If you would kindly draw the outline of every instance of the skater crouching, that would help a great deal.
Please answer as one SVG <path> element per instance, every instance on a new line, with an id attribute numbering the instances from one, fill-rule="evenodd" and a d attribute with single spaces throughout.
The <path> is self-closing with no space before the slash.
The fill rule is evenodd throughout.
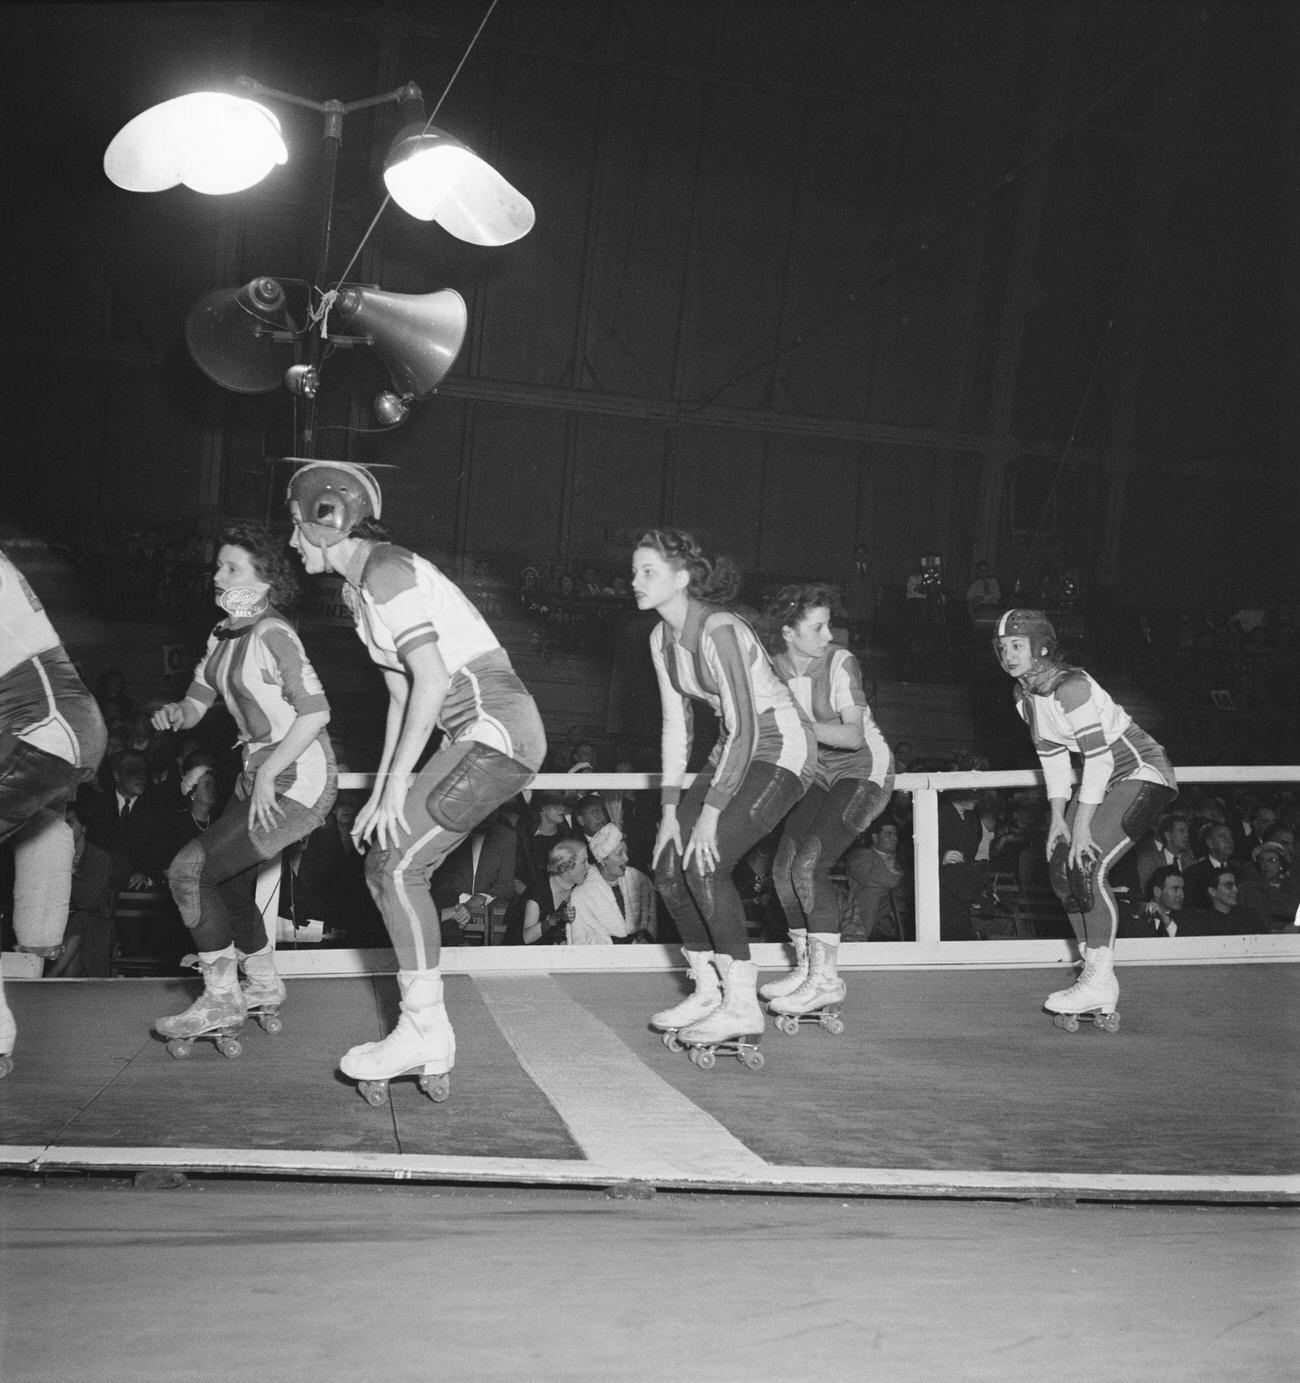
<path id="1" fill-rule="evenodd" d="M 1013 609 L 1000 616 L 993 647 L 1005 672 L 1017 680 L 1016 707 L 1029 728 L 1044 775 L 1051 811 L 1046 847 L 1051 885 L 1066 911 L 1080 946 L 1083 970 L 1074 984 L 1049 996 L 1044 1007 L 1055 1015 L 1115 1014 L 1119 990 L 1112 963 L 1119 915 L 1109 875 L 1116 862 L 1143 836 L 1176 794 L 1176 781 L 1165 751 L 1086 672 L 1061 661 L 1054 628 L 1040 610 Z M 1079 789 L 1071 798 L 1070 753 L 1080 754 L 1083 764 Z"/>
<path id="2" fill-rule="evenodd" d="M 634 551 L 632 589 L 639 609 L 656 611 L 660 619 L 649 639 L 663 706 L 661 818 L 652 857 L 656 885 L 680 933 L 694 991 L 682 1002 L 651 1017 L 651 1025 L 691 1046 L 709 1046 L 760 1035 L 766 1023 L 756 993 L 757 968 L 751 959 L 743 905 L 731 874 L 745 854 L 774 828 L 806 790 L 817 762 L 813 729 L 773 669 L 761 642 L 747 622 L 726 608 L 738 592 L 740 575 L 727 559 L 709 560 L 691 535 L 672 528 L 647 531 Z M 719 718 L 719 739 L 705 767 L 682 796 L 691 738 L 693 700 L 709 705 Z"/>
<path id="3" fill-rule="evenodd" d="M 761 987 L 772 1013 L 796 1018 L 841 1003 L 847 991 L 836 970 L 841 915 L 831 875 L 832 866 L 890 802 L 894 776 L 893 756 L 868 707 L 857 658 L 845 647 L 834 647 L 829 619 L 837 598 L 831 587 L 809 583 L 782 588 L 764 616 L 775 670 L 813 723 L 817 740 L 816 778 L 788 816 L 773 860 L 773 882 L 787 919 L 797 965 L 790 975 Z"/>
<path id="4" fill-rule="evenodd" d="M 249 1010 L 274 1010 L 284 1001 L 285 989 L 275 967 L 273 946 L 253 896 L 260 867 L 322 824 L 337 794 L 333 751 L 325 730 L 331 714 L 321 684 L 293 627 L 276 608 L 296 592 L 291 571 L 277 544 L 259 527 L 241 524 L 221 534 L 215 569 L 216 602 L 228 616 L 213 631 L 183 700 L 163 705 L 151 718 L 155 729 L 179 731 L 194 727 L 220 698 L 235 721 L 243 749 L 242 773 L 224 813 L 179 850 L 168 869 L 168 882 L 184 924 L 192 931 L 204 982 L 204 992 L 186 1011 L 157 1020 L 155 1029 L 167 1039 L 180 1040 L 238 1028 Z"/>

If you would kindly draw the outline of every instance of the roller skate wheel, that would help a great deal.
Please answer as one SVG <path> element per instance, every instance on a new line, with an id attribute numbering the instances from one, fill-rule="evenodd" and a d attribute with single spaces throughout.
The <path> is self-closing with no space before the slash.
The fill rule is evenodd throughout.
<path id="1" fill-rule="evenodd" d="M 180 1060 L 189 1058 L 192 1050 L 192 1042 L 180 1040 L 172 1040 L 167 1042 L 166 1049 L 173 1058 Z"/>
<path id="2" fill-rule="evenodd" d="M 422 1076 L 418 1082 L 421 1090 L 435 1103 L 443 1102 L 449 1097 L 450 1089 L 450 1080 L 448 1074 L 431 1076 Z"/>
<path id="3" fill-rule="evenodd" d="M 217 1043 L 218 1048 L 222 1055 L 229 1059 L 234 1059 L 239 1057 L 242 1051 L 242 1044 L 238 1039 L 230 1038 L 218 1038 Z"/>
<path id="4" fill-rule="evenodd" d="M 697 1066 L 703 1069 L 711 1069 L 716 1064 L 716 1058 L 712 1049 L 704 1049 L 698 1048 L 693 1050 Z"/>
<path id="5" fill-rule="evenodd" d="M 678 1052 L 682 1050 L 682 1045 L 675 1031 L 670 1030 L 663 1033 L 662 1038 L 663 1045 L 671 1052 Z"/>
<path id="6" fill-rule="evenodd" d="M 1118 1031 L 1120 1026 L 1120 1015 L 1116 1012 L 1108 1015 L 1094 1015 L 1094 1022 L 1097 1027 L 1109 1033 L 1114 1033 Z"/>
<path id="7" fill-rule="evenodd" d="M 264 1031 L 271 1035 L 279 1035 L 283 1030 L 283 1022 L 277 1015 L 271 1014 L 266 1014 L 261 1016 L 260 1023 Z"/>
<path id="8" fill-rule="evenodd" d="M 14 1063 L 10 1055 L 0 1055 L 0 1078 L 3 1078 L 10 1074 L 14 1068 Z"/>
<path id="9" fill-rule="evenodd" d="M 380 1107 L 385 1103 L 387 1096 L 387 1081 L 360 1081 L 359 1086 L 359 1092 L 366 1103 L 374 1107 Z"/>
<path id="10" fill-rule="evenodd" d="M 825 1015 L 821 1020 L 821 1026 L 827 1032 L 833 1035 L 841 1035 L 845 1029 L 845 1025 L 842 1019 L 833 1015 Z"/>
<path id="11" fill-rule="evenodd" d="M 774 1022 L 778 1030 L 793 1037 L 798 1034 L 800 1025 L 797 1018 L 791 1015 L 779 1015 Z"/>
<path id="12" fill-rule="evenodd" d="M 1071 1014 L 1057 1014 L 1053 1020 L 1055 1026 L 1068 1033 L 1076 1033 L 1079 1028 L 1078 1016 Z"/>
<path id="13" fill-rule="evenodd" d="M 739 1053 L 740 1059 L 746 1067 L 752 1070 L 759 1070 L 765 1065 L 765 1058 L 761 1052 L 755 1050 Z"/>

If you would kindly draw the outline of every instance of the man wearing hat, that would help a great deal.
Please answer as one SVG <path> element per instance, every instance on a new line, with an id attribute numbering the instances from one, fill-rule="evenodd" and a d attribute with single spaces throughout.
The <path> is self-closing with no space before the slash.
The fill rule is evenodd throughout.
<path id="1" fill-rule="evenodd" d="M 574 890 L 571 899 L 575 915 L 570 931 L 571 944 L 624 944 L 654 940 L 656 904 L 648 876 L 629 866 L 625 839 L 618 826 L 608 823 L 598 830 L 587 845 L 596 866 Z"/>
<path id="2" fill-rule="evenodd" d="M 1270 839 L 1256 845 L 1251 854 L 1253 869 L 1244 872 L 1240 879 L 1239 902 L 1244 906 L 1254 909 L 1271 931 L 1294 930 L 1300 922 L 1300 892 L 1291 874 L 1292 854 L 1282 842 Z"/>

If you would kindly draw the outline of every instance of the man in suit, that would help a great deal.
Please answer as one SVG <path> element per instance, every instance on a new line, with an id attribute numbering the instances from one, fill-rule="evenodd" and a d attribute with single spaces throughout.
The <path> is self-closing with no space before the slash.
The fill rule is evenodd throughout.
<path id="1" fill-rule="evenodd" d="M 177 844 L 172 815 L 158 795 L 150 791 L 147 763 L 142 754 L 128 750 L 115 755 L 111 765 L 112 791 L 100 794 L 84 794 L 79 800 L 79 811 L 85 822 L 87 840 L 107 852 L 112 862 L 112 883 L 115 890 L 161 888 Z"/>
<path id="2" fill-rule="evenodd" d="M 1233 872 L 1234 878 L 1240 866 L 1233 854 L 1233 839 L 1231 829 L 1222 822 L 1209 822 L 1201 830 L 1202 853 L 1192 865 L 1185 870 L 1184 875 L 1189 906 L 1199 910 L 1207 907 L 1207 890 L 1216 885 L 1220 875 L 1226 870 Z"/>
<path id="3" fill-rule="evenodd" d="M 990 879 L 990 867 L 987 861 L 976 861 L 984 831 L 975 788 L 964 788 L 941 795 L 938 806 L 938 846 L 940 865 L 940 908 L 941 938 L 945 940 L 978 940 L 972 920 L 972 904 Z"/>
<path id="4" fill-rule="evenodd" d="M 1188 819 L 1184 813 L 1169 813 L 1158 820 L 1153 836 L 1142 841 L 1132 852 L 1133 864 L 1132 868 L 1138 893 L 1145 897 L 1151 876 L 1159 868 L 1172 866 L 1181 873 L 1195 862 L 1190 846 L 1190 831 Z"/>
<path id="5" fill-rule="evenodd" d="M 626 845 L 622 832 L 611 823 L 601 828 L 589 843 L 588 850 L 597 864 L 570 895 L 575 917 L 570 929 L 571 944 L 623 944 L 653 940 L 655 932 L 655 894 L 647 876 L 629 866 Z"/>
<path id="6" fill-rule="evenodd" d="M 440 913 L 444 944 L 459 944 L 463 928 L 470 923 L 472 914 L 481 913 L 485 916 L 493 902 L 514 903 L 516 896 L 517 860 L 517 835 L 495 812 L 472 831 L 468 838 L 453 851 L 436 871 L 431 882 L 431 889 Z"/>
<path id="7" fill-rule="evenodd" d="M 1163 937 L 1172 938 L 1177 935 L 1182 918 L 1185 900 L 1184 877 L 1175 865 L 1163 865 L 1155 869 L 1149 877 L 1145 893 L 1145 904 L 1136 915 L 1121 914 L 1118 930 L 1119 937 L 1132 938 Z"/>

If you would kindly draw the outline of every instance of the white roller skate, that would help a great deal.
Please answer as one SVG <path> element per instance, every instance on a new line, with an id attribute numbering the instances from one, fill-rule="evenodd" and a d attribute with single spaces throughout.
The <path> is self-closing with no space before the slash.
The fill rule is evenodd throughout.
<path id="1" fill-rule="evenodd" d="M 157 1019 L 154 1026 L 156 1031 L 166 1039 L 168 1053 L 179 1059 L 188 1058 L 196 1038 L 210 1037 L 224 1056 L 234 1059 L 243 1051 L 239 1036 L 246 1014 L 244 999 L 239 986 L 235 947 L 231 946 L 219 951 L 199 953 L 198 960 L 204 983 L 204 990 L 197 1000 L 182 1013 Z"/>
<path id="2" fill-rule="evenodd" d="M 1068 1032 L 1077 1032 L 1081 1017 L 1090 1017 L 1094 1026 L 1112 1033 L 1119 1030 L 1120 1016 L 1117 1011 L 1119 988 L 1113 967 L 1113 947 L 1093 947 L 1087 949 L 1082 971 L 1075 983 L 1066 989 L 1054 992 L 1044 1002 L 1045 1009 L 1054 1015 L 1054 1025 Z"/>
<path id="3" fill-rule="evenodd" d="M 763 1000 L 770 1000 L 787 997 L 802 985 L 807 978 L 809 965 L 808 954 L 808 931 L 802 929 L 791 929 L 789 934 L 795 955 L 795 968 L 787 975 L 777 980 L 766 983 L 759 988 L 758 993 Z"/>
<path id="4" fill-rule="evenodd" d="M 693 987 L 691 993 L 675 1006 L 655 1013 L 650 1020 L 650 1026 L 663 1034 L 663 1043 L 671 1052 L 681 1050 L 677 1032 L 714 1012 L 722 1005 L 722 992 L 713 952 L 694 952 L 684 949 L 682 953 L 688 964 L 688 979 Z"/>
<path id="5" fill-rule="evenodd" d="M 278 1012 L 287 997 L 287 990 L 275 967 L 274 946 L 269 942 L 262 950 L 248 954 L 237 952 L 239 963 L 245 977 L 241 987 L 248 1016 L 254 1018 L 267 1034 L 277 1035 L 284 1029 Z"/>
<path id="6" fill-rule="evenodd" d="M 723 1003 L 710 1014 L 677 1033 L 678 1043 L 687 1049 L 692 1062 L 705 1070 L 715 1065 L 716 1053 L 733 1054 L 748 1068 L 755 1071 L 763 1066 L 764 1060 L 757 1043 L 765 1028 L 765 1020 L 756 992 L 758 970 L 754 962 L 718 954 L 715 962 L 722 976 Z"/>
<path id="7" fill-rule="evenodd" d="M 420 971 L 398 971 L 398 982 L 402 997 L 399 1021 L 391 1033 L 380 1041 L 361 1044 L 347 1051 L 339 1062 L 343 1073 L 358 1082 L 361 1097 L 374 1107 L 384 1104 L 390 1079 L 409 1074 L 416 1075 L 420 1089 L 437 1103 L 446 1099 L 450 1092 L 450 1074 L 455 1062 L 455 1036 L 445 1010 L 442 978 L 439 968 Z"/>
<path id="8" fill-rule="evenodd" d="M 0 975 L 0 1079 L 10 1074 L 14 1065 L 12 1055 L 16 1041 L 16 1021 L 4 995 L 3 979 Z"/>
<path id="9" fill-rule="evenodd" d="M 778 1030 L 792 1036 L 797 1034 L 802 1023 L 816 1023 L 825 1031 L 837 1035 L 844 1031 L 844 1024 L 840 1016 L 842 1003 L 846 995 L 846 985 L 837 973 L 837 954 L 839 939 L 838 934 L 811 934 L 808 943 L 808 974 L 804 983 L 786 996 L 773 999 L 768 1006 Z"/>

